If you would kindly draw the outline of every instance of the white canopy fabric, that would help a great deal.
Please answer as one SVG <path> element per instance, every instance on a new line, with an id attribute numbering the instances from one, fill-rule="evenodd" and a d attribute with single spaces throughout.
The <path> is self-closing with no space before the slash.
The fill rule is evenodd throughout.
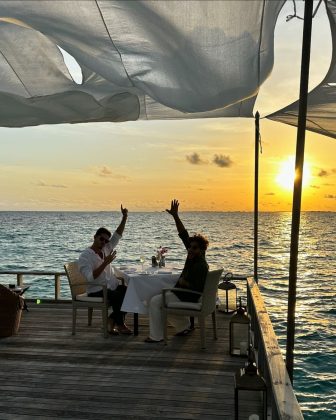
<path id="1" fill-rule="evenodd" d="M 327 12 L 331 28 L 332 40 L 332 61 L 328 73 L 322 82 L 314 89 L 310 92 L 308 96 L 307 113 L 306 128 L 311 131 L 331 137 L 336 138 L 336 0 L 325 0 Z M 290 105 L 266 117 L 270 119 L 295 126 L 297 126 L 298 120 L 299 100 Z"/>
<path id="2" fill-rule="evenodd" d="M 285 0 L 272 1 L 268 0 L 178 1 L 164 1 L 40 0 L 0 1 L 0 126 L 19 127 L 43 124 L 74 123 L 96 121 L 124 121 L 142 119 L 163 119 L 252 116 L 254 102 L 260 86 L 272 70 L 273 60 L 274 29 L 277 17 Z M 82 70 L 83 82 L 79 85 L 72 79 L 58 46 L 74 57 Z"/>

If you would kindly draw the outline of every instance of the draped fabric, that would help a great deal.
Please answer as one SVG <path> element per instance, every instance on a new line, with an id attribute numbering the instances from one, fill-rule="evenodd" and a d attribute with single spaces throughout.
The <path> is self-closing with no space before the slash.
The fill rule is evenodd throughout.
<path id="1" fill-rule="evenodd" d="M 328 73 L 322 82 L 308 94 L 307 113 L 306 128 L 311 131 L 331 137 L 336 138 L 336 49 L 336 0 L 326 0 L 326 7 L 331 29 L 333 51 L 331 64 Z M 297 126 L 298 122 L 299 100 L 288 106 L 267 116 L 267 118 L 294 126 Z"/>
<path id="2" fill-rule="evenodd" d="M 274 26 L 284 1 L 257 0 L 193 1 L 165 1 L 39 0 L 0 0 L 0 126 L 16 127 L 47 124 L 99 121 L 124 121 L 142 119 L 163 119 L 252 116 L 254 102 L 260 86 L 273 69 Z M 80 85 L 73 80 L 61 53 L 61 49 L 71 55 L 80 67 L 83 79 Z"/>

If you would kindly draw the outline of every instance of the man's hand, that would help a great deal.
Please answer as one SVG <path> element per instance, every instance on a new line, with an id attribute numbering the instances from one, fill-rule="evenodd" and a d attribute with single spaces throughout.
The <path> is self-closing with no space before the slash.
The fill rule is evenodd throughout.
<path id="1" fill-rule="evenodd" d="M 166 211 L 174 217 L 178 215 L 178 210 L 179 204 L 178 200 L 175 199 L 171 201 L 171 207 L 170 209 L 166 209 Z"/>
<path id="2" fill-rule="evenodd" d="M 112 250 L 110 254 L 106 255 L 104 258 L 104 263 L 106 266 L 110 264 L 116 257 L 116 251 L 114 250 Z"/>
<path id="3" fill-rule="evenodd" d="M 111 253 L 105 256 L 104 259 L 103 263 L 99 264 L 101 265 L 94 270 L 93 271 L 93 278 L 95 279 L 99 277 L 107 266 L 116 258 L 116 251 L 112 250 Z"/>
<path id="4" fill-rule="evenodd" d="M 127 220 L 128 216 L 128 210 L 127 208 L 123 208 L 122 203 L 120 207 L 122 215 L 122 219 L 120 224 L 116 230 L 117 233 L 121 236 L 122 236 Z"/>
<path id="5" fill-rule="evenodd" d="M 122 203 L 121 205 L 121 212 L 123 216 L 123 217 L 127 217 L 128 215 L 128 210 L 127 208 L 123 208 Z"/>

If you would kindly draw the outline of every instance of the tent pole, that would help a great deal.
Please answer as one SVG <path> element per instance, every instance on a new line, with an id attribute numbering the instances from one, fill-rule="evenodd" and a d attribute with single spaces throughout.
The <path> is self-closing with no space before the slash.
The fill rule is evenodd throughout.
<path id="1" fill-rule="evenodd" d="M 313 0 L 305 0 L 305 5 L 302 48 L 301 67 L 300 92 L 296 150 L 295 167 L 295 175 L 293 195 L 291 235 L 289 276 L 288 301 L 287 328 L 286 359 L 286 367 L 291 381 L 293 384 L 294 350 L 295 326 L 296 289 L 297 277 L 298 250 L 299 242 L 300 216 L 301 207 L 302 182 L 304 159 L 307 101 L 309 74 L 311 35 L 312 22 Z"/>
<path id="2" fill-rule="evenodd" d="M 258 197 L 259 175 L 259 141 L 260 137 L 259 130 L 259 121 L 260 115 L 258 110 L 255 115 L 255 169 L 254 200 L 254 279 L 258 284 Z"/>

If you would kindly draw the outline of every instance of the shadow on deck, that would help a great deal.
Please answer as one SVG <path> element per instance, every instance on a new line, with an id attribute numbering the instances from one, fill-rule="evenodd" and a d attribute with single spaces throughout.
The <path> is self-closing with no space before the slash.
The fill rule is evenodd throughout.
<path id="1" fill-rule="evenodd" d="M 228 332 L 229 318 L 218 312 L 218 341 L 213 341 L 210 317 L 207 326 L 207 350 L 201 350 L 198 327 L 189 337 L 173 337 L 174 330 L 169 328 L 169 345 L 143 343 L 144 338 L 148 335 L 148 318 L 139 316 L 139 336 L 110 336 L 106 339 L 102 337 L 100 312 L 94 311 L 92 327 L 87 327 L 87 310 L 78 310 L 77 335 L 71 336 L 71 305 L 60 304 L 44 305 L 30 305 L 30 312 L 23 312 L 19 335 L 0 340 L 0 419 L 48 418 L 89 419 L 220 419 L 234 419 L 234 398 L 233 375 L 246 360 L 229 356 L 229 336 Z M 128 315 L 129 325 L 132 326 L 132 316 Z"/>

